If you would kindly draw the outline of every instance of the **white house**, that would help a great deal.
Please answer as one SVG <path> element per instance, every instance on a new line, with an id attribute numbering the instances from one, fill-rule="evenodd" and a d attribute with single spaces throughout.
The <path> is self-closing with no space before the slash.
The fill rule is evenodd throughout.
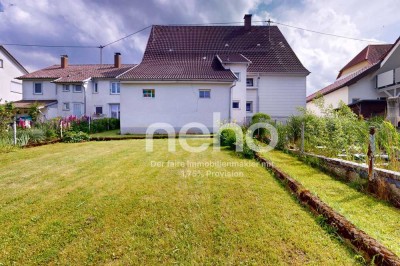
<path id="1" fill-rule="evenodd" d="M 109 117 L 120 118 L 120 84 L 116 77 L 121 74 L 136 66 L 132 64 L 121 64 L 121 55 L 117 52 L 114 57 L 114 64 L 106 64 L 70 65 L 68 61 L 68 55 L 61 56 L 61 65 L 54 65 L 17 78 L 23 81 L 23 99 L 15 103 L 15 107 L 25 108 L 37 101 L 46 120 L 56 117 L 64 117 L 72 115 L 80 117 L 81 115 L 100 117 Z"/>
<path id="2" fill-rule="evenodd" d="M 245 15 L 245 26 L 153 26 L 149 38 L 142 62 L 136 67 L 117 77 L 121 80 L 121 133 L 144 133 L 149 125 L 156 123 L 170 123 L 177 131 L 189 122 L 198 122 L 203 124 L 212 132 L 213 112 L 219 112 L 223 121 L 235 121 L 242 124 L 256 112 L 268 113 L 275 120 L 284 120 L 289 116 L 297 113 L 297 107 L 306 107 L 306 76 L 310 73 L 300 62 L 280 31 L 277 26 L 252 26 L 251 15 Z"/>
<path id="3" fill-rule="evenodd" d="M 0 103 L 4 103 L 6 101 L 10 102 L 11 101 L 16 101 L 22 99 L 22 81 L 15 79 L 15 77 L 29 73 L 3 46 L 0 46 Z"/>
<path id="4" fill-rule="evenodd" d="M 326 107 L 330 105 L 334 108 L 338 107 L 341 101 L 348 105 L 354 112 L 367 118 L 372 116 L 381 115 L 386 115 L 387 111 L 387 101 L 388 97 L 399 96 L 400 90 L 398 91 L 400 79 L 400 56 L 399 39 L 395 44 L 375 45 L 369 45 L 366 47 L 341 69 L 335 82 L 324 88 L 312 94 L 307 97 L 307 109 L 313 111 L 320 115 L 320 111 L 313 100 L 322 97 Z"/>

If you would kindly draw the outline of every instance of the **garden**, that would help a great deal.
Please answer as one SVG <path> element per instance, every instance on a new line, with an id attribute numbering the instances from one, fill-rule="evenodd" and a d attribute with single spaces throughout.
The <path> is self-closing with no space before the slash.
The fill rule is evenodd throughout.
<path id="1" fill-rule="evenodd" d="M 94 134 L 112 130 L 118 130 L 120 127 L 119 119 L 111 118 L 92 119 L 91 117 L 84 116 L 80 118 L 74 116 L 64 117 L 60 117 L 44 121 L 40 117 L 40 112 L 37 105 L 34 104 L 28 111 L 28 115 L 23 116 L 18 115 L 19 111 L 15 109 L 12 103 L 7 103 L 0 106 L 0 153 L 12 151 L 21 147 L 50 143 L 58 141 L 69 142 L 75 142 L 86 141 L 90 138 L 89 134 Z"/>

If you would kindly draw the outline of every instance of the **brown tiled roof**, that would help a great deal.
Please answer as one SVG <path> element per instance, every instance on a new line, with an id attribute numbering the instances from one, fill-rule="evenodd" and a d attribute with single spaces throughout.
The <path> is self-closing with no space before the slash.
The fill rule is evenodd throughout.
<path id="1" fill-rule="evenodd" d="M 21 100 L 13 102 L 14 107 L 16 108 L 25 109 L 30 108 L 33 104 L 37 103 L 39 106 L 39 108 L 46 107 L 53 104 L 57 104 L 57 100 Z"/>
<path id="2" fill-rule="evenodd" d="M 346 86 L 348 86 L 355 83 L 362 78 L 376 70 L 379 69 L 380 63 L 380 61 L 372 65 L 370 65 L 359 70 L 349 75 L 342 78 L 337 79 L 335 82 L 316 92 L 308 96 L 307 95 L 306 101 L 309 102 L 311 101 L 318 96 L 327 94 Z"/>
<path id="3" fill-rule="evenodd" d="M 276 72 L 310 74 L 303 66 L 289 45 L 277 26 L 252 26 L 250 30 L 246 30 L 243 26 L 153 26 L 142 61 L 137 67 L 120 76 L 121 79 L 145 80 L 159 79 L 168 80 L 234 80 L 235 78 L 231 71 L 225 69 L 215 60 L 217 55 L 232 56 L 236 58 L 239 53 L 251 62 L 248 72 Z"/>
<path id="4" fill-rule="evenodd" d="M 369 45 L 367 46 L 349 62 L 340 70 L 338 77 L 341 75 L 342 71 L 346 69 L 356 65 L 364 61 L 369 61 L 367 62 L 371 65 L 376 63 L 382 59 L 390 49 L 392 46 L 392 44 L 383 44 L 381 45 Z"/>
<path id="5" fill-rule="evenodd" d="M 55 79 L 54 83 L 72 83 L 81 82 L 90 78 L 114 78 L 130 69 L 136 65 L 130 64 L 124 64 L 119 68 L 115 68 L 113 64 L 89 64 L 87 65 L 69 65 L 65 68 L 63 68 L 59 65 L 54 65 L 25 75 L 17 78 L 22 80 L 27 79 Z"/>

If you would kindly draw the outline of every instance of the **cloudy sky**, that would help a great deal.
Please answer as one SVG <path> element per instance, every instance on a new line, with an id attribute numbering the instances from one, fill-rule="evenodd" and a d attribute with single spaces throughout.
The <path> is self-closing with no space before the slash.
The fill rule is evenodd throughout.
<path id="1" fill-rule="evenodd" d="M 302 62 L 312 73 L 308 78 L 307 92 L 309 94 L 333 82 L 342 66 L 368 44 L 381 43 L 392 43 L 400 36 L 400 17 L 398 13 L 400 6 L 399 0 L 388 0 L 372 1 L 358 0 L 200 0 L 68 0 L 61 1 L 52 0 L 0 0 L 0 44 L 12 43 L 25 44 L 66 45 L 98 46 L 109 43 L 152 24 L 187 24 L 229 22 L 242 22 L 244 13 L 253 13 L 253 21 L 263 21 L 270 19 L 277 22 L 302 28 L 360 39 L 369 40 L 370 42 L 357 41 L 318 34 L 284 26 L 278 25 Z M 15 46 L 5 46 L 30 72 L 57 63 L 61 54 L 68 54 L 71 63 L 99 63 L 99 48 L 47 48 Z M 118 42 L 103 49 L 103 62 L 112 63 L 114 52 L 121 52 L 125 63 L 140 63 L 150 30 L 146 30 L 122 41 Z"/>

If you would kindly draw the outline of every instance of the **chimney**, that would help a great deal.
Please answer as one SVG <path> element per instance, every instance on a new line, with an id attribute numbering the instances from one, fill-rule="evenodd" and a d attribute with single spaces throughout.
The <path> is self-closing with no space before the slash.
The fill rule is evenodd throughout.
<path id="1" fill-rule="evenodd" d="M 114 58 L 114 67 L 116 68 L 120 68 L 121 66 L 121 53 L 115 53 Z"/>
<path id="2" fill-rule="evenodd" d="M 245 30 L 249 30 L 251 29 L 252 19 L 252 14 L 245 14 L 244 19 L 244 24 Z"/>
<path id="3" fill-rule="evenodd" d="M 61 55 L 61 68 L 67 68 L 68 66 L 68 55 Z"/>

